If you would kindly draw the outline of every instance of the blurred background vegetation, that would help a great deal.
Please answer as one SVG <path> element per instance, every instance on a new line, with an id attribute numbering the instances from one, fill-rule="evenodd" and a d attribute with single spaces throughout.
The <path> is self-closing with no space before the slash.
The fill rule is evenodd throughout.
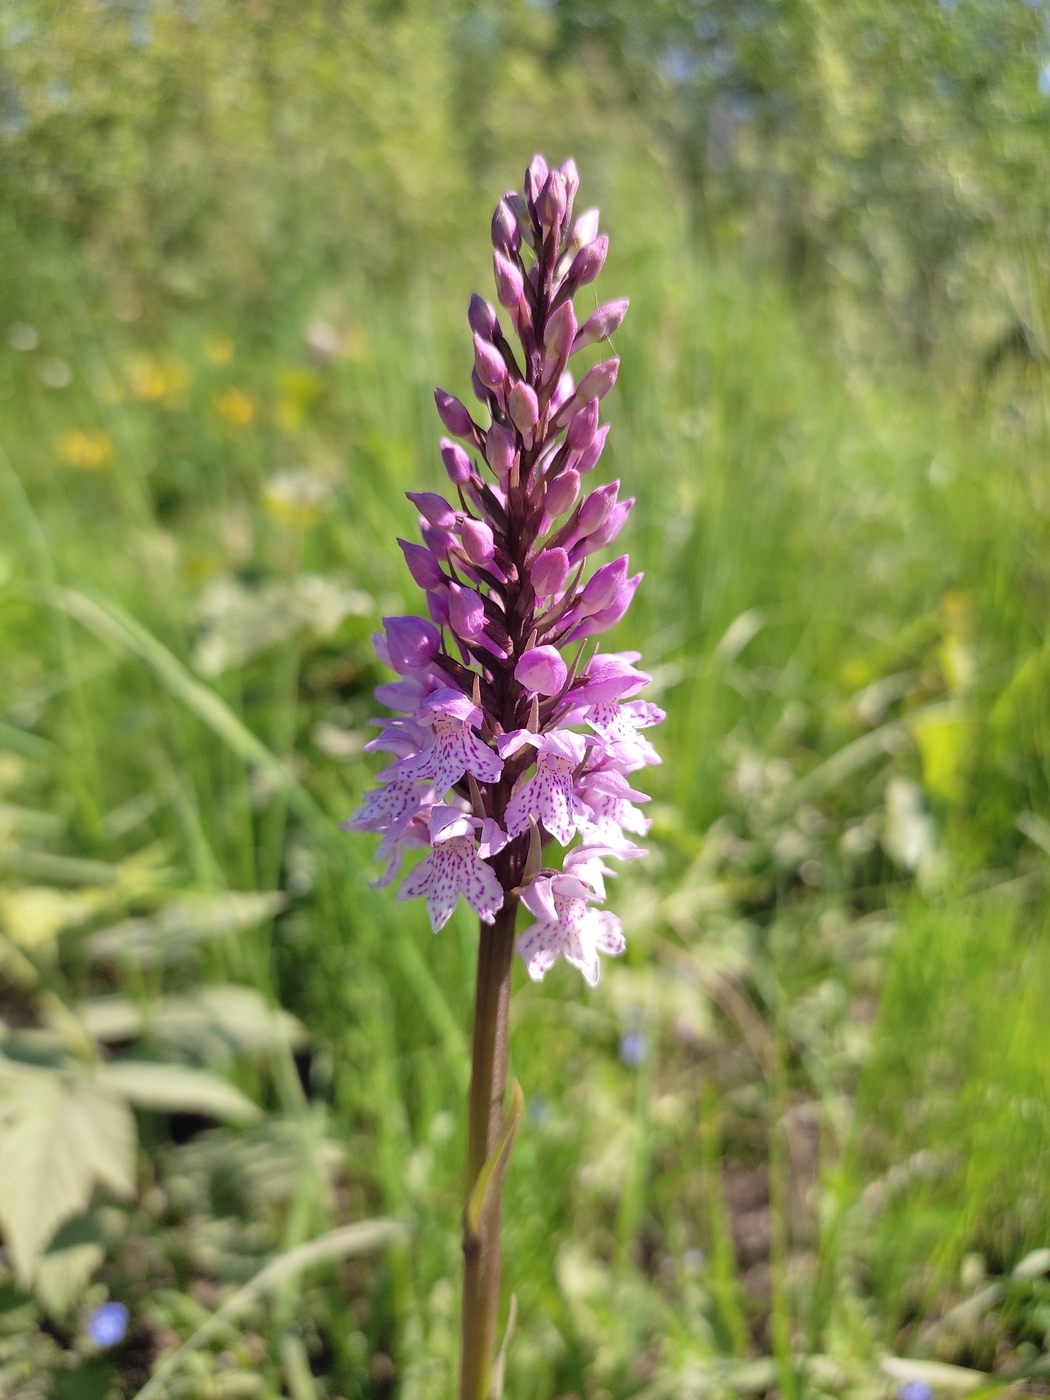
<path id="1" fill-rule="evenodd" d="M 619 641 L 643 648 L 668 718 L 653 784 L 654 854 L 617 886 L 631 946 L 593 995 L 565 968 L 515 994 L 512 1060 L 529 1105 L 508 1184 L 506 1292 L 519 1300 L 506 1394 L 536 1400 L 762 1394 L 881 1397 L 905 1380 L 949 1393 L 1011 1382 L 1040 1393 L 1050 1338 L 1050 1072 L 1048 519 L 1050 10 L 1024 0 L 556 0 L 552 5 L 241 0 L 5 0 L 0 12 L 0 1054 L 0 1395 L 131 1397 L 164 1365 L 157 1393 L 190 1397 L 447 1397 L 454 1387 L 464 1087 L 476 930 L 462 913 L 433 941 L 416 909 L 369 890 L 369 843 L 337 831 L 364 786 L 376 618 L 414 606 L 393 537 L 412 524 L 402 490 L 441 482 L 431 385 L 469 390 L 465 303 L 488 283 L 488 214 L 535 150 L 576 159 L 613 242 L 602 293 L 631 296 L 607 460 L 638 500 L 628 543 L 648 577 Z M 130 1309 L 115 1343 L 98 1321 L 106 1299 Z M 307 1269 L 289 1252 L 323 1234 L 323 1257 Z M 353 1235 L 343 1227 L 380 1216 L 402 1229 Z M 265 1288 L 236 1292 L 275 1259 Z"/>

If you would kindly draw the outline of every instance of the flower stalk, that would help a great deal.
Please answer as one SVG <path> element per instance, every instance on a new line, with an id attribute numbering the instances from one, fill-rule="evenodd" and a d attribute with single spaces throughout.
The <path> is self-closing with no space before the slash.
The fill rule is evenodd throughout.
<path id="1" fill-rule="evenodd" d="M 600 976 L 600 954 L 618 955 L 625 947 L 619 920 L 603 907 L 608 859 L 632 859 L 645 854 L 630 838 L 649 829 L 628 775 L 661 760 L 642 732 L 664 718 L 658 707 L 636 697 L 651 678 L 636 667 L 637 653 L 601 653 L 592 642 L 622 619 L 640 582 L 623 555 L 589 572 L 591 558 L 615 542 L 633 506 L 613 481 L 586 492 L 583 481 L 601 459 L 609 427 L 600 425 L 600 403 L 617 382 L 619 359 L 600 359 L 576 379 L 568 361 L 618 330 L 628 309 L 625 299 L 600 307 L 579 327 L 572 298 L 599 275 L 609 249 L 595 209 L 572 215 L 579 180 L 574 161 L 553 170 L 537 155 L 526 170 L 523 194 L 505 194 L 492 217 L 493 276 L 510 334 L 493 306 L 475 294 L 468 310 L 474 352 L 473 389 L 488 422 L 478 423 L 463 401 L 438 388 L 435 405 L 448 434 L 440 449 L 453 500 L 435 492 L 412 492 L 422 544 L 399 539 L 411 577 L 425 593 L 427 616 L 389 617 L 374 640 L 378 656 L 399 678 L 378 686 L 376 698 L 394 712 L 366 748 L 393 757 L 346 827 L 379 833 L 384 886 L 396 879 L 407 851 L 427 851 L 402 882 L 397 898 L 424 897 L 434 933 L 448 921 L 462 894 L 480 920 L 469 1117 L 460 1400 L 490 1400 L 499 1305 L 501 1191 L 523 1103 L 517 1083 L 506 1110 L 509 999 L 515 947 L 533 980 L 541 980 L 561 956 L 595 986 Z M 533 917 L 520 935 L 515 927 L 520 906 Z M 565 850 L 559 866 L 548 862 L 554 842 Z"/>

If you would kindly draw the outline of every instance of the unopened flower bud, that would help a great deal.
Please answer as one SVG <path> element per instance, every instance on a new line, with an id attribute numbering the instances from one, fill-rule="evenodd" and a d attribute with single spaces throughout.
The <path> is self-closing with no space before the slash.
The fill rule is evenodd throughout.
<path id="1" fill-rule="evenodd" d="M 481 634 L 484 627 L 485 618 L 482 598 L 476 591 L 454 583 L 449 586 L 449 616 L 450 624 L 458 636 L 465 641 L 472 641 Z"/>
<path id="2" fill-rule="evenodd" d="M 610 606 L 583 620 L 569 635 L 568 640 L 574 641 L 598 634 L 616 625 L 624 616 L 643 577 L 641 572 L 625 581 Z"/>
<path id="3" fill-rule="evenodd" d="M 475 367 L 479 378 L 486 387 L 495 390 L 502 387 L 507 377 L 507 370 L 504 360 L 495 346 L 475 332 L 473 339 L 475 358 Z"/>
<path id="4" fill-rule="evenodd" d="M 460 526 L 460 537 L 464 551 L 472 563 L 481 566 L 489 565 L 494 555 L 494 538 L 492 530 L 485 522 L 466 518 Z"/>
<path id="5" fill-rule="evenodd" d="M 574 291 L 579 288 L 592 282 L 599 274 L 607 256 L 609 239 L 606 235 L 601 235 L 582 247 L 573 260 L 566 279 Z"/>
<path id="6" fill-rule="evenodd" d="M 586 400 L 592 398 L 602 399 L 616 383 L 620 362 L 618 358 L 613 357 L 594 366 L 584 377 L 577 388 L 577 394 L 580 399 Z"/>
<path id="7" fill-rule="evenodd" d="M 476 428 L 467 408 L 458 398 L 437 387 L 434 392 L 435 401 L 439 415 L 446 429 L 455 437 L 472 438 Z"/>
<path id="8" fill-rule="evenodd" d="M 535 206 L 548 178 L 548 166 L 543 156 L 537 153 L 532 159 L 526 170 L 524 180 L 524 193 L 527 200 Z"/>
<path id="9" fill-rule="evenodd" d="M 429 524 L 424 518 L 420 516 L 419 521 L 420 532 L 425 545 L 438 560 L 447 560 L 450 551 L 456 547 L 457 541 L 455 536 L 448 530 L 440 529 Z"/>
<path id="10" fill-rule="evenodd" d="M 589 536 L 602 525 L 617 502 L 619 481 L 615 481 L 595 489 L 586 499 L 580 508 L 577 524 L 577 531 L 580 536 Z"/>
<path id="11" fill-rule="evenodd" d="M 594 242 L 598 235 L 600 219 L 600 211 L 596 208 L 592 208 L 583 212 L 575 222 L 570 237 L 570 246 L 577 248 L 582 248 Z"/>
<path id="12" fill-rule="evenodd" d="M 439 494 L 430 492 L 407 492 L 406 496 L 431 524 L 441 529 L 449 529 L 455 524 L 456 514 L 450 504 Z"/>
<path id="13" fill-rule="evenodd" d="M 509 197 L 505 196 L 496 207 L 492 217 L 491 236 L 493 247 L 498 251 L 505 254 L 515 253 L 520 246 L 521 238 L 517 219 L 509 201 Z"/>
<path id="14" fill-rule="evenodd" d="M 538 422 L 539 414 L 539 407 L 535 390 L 523 381 L 519 381 L 514 384 L 508 397 L 508 411 L 512 420 L 528 443 L 531 439 L 532 430 Z"/>
<path id="15" fill-rule="evenodd" d="M 609 338 L 621 325 L 626 315 L 629 305 L 629 300 L 625 298 L 601 306 L 587 319 L 576 335 L 571 347 L 571 353 L 575 353 L 582 348 Z"/>
<path id="16" fill-rule="evenodd" d="M 549 173 L 541 195 L 537 203 L 537 214 L 542 228 L 558 233 L 565 213 L 567 199 L 564 178 L 558 169 Z"/>
<path id="17" fill-rule="evenodd" d="M 426 667 L 440 649 L 440 635 L 435 627 L 425 619 L 417 616 L 397 616 L 383 619 L 388 654 L 393 668 L 402 674 Z"/>
<path id="18" fill-rule="evenodd" d="M 433 622 L 439 627 L 447 626 L 449 622 L 449 595 L 447 586 L 440 589 L 427 590 L 426 596 L 428 611 Z"/>
<path id="19" fill-rule="evenodd" d="M 600 612 L 612 604 L 626 581 L 629 561 L 626 555 L 610 563 L 601 566 L 587 583 L 580 596 L 580 605 L 583 614 L 592 614 Z"/>
<path id="20" fill-rule="evenodd" d="M 565 370 L 560 376 L 556 387 L 549 404 L 549 413 L 552 420 L 561 409 L 573 398 L 575 391 L 575 381 L 570 371 Z"/>
<path id="21" fill-rule="evenodd" d="M 585 448 L 576 464 L 576 469 L 582 473 L 592 470 L 600 458 L 610 429 L 608 423 L 597 429 L 589 445 Z"/>
<path id="22" fill-rule="evenodd" d="M 471 480 L 474 474 L 470 459 L 462 447 L 446 438 L 442 438 L 440 442 L 440 450 L 443 463 L 450 480 L 455 484 L 461 485 Z"/>
<path id="23" fill-rule="evenodd" d="M 522 272 L 516 263 L 497 251 L 493 256 L 494 277 L 498 299 L 502 305 L 512 309 L 517 306 L 522 297 L 524 285 Z"/>
<path id="24" fill-rule="evenodd" d="M 618 536 L 635 502 L 633 497 L 616 504 L 610 511 L 601 525 L 591 532 L 573 552 L 573 563 L 577 562 L 582 558 L 611 544 Z"/>
<path id="25" fill-rule="evenodd" d="M 599 418 L 599 402 L 594 398 L 587 401 L 578 409 L 569 423 L 566 440 L 570 450 L 582 453 L 591 443 L 597 430 Z"/>
<path id="26" fill-rule="evenodd" d="M 578 496 L 580 487 L 580 476 L 574 469 L 568 469 L 552 480 L 547 487 L 544 500 L 544 508 L 547 514 L 554 518 L 563 514 L 572 508 Z"/>
<path id="27" fill-rule="evenodd" d="M 564 687 L 568 674 L 565 662 L 555 647 L 547 645 L 527 650 L 517 662 L 514 672 L 515 677 L 524 688 L 534 694 L 549 696 L 558 694 Z"/>
<path id="28" fill-rule="evenodd" d="M 417 585 L 424 589 L 437 589 L 445 582 L 439 563 L 430 550 L 420 545 L 398 538 L 397 542 L 402 550 L 409 571 Z"/>
<path id="29" fill-rule="evenodd" d="M 468 310 L 468 322 L 472 331 L 487 341 L 494 341 L 501 333 L 501 329 L 494 307 L 475 292 L 471 298 Z"/>
<path id="30" fill-rule="evenodd" d="M 515 218 L 520 241 L 524 241 L 531 247 L 535 247 L 535 238 L 528 207 L 525 200 L 521 194 L 512 191 L 505 195 L 504 199 Z"/>
<path id="31" fill-rule="evenodd" d="M 571 211 L 571 206 L 579 189 L 580 183 L 580 178 L 575 159 L 570 158 L 565 161 L 560 169 L 565 182 L 567 203 L 567 208 Z"/>
<path id="32" fill-rule="evenodd" d="M 512 433 L 504 425 L 494 424 L 487 432 L 485 453 L 487 462 L 497 477 L 504 479 L 512 469 L 517 456 L 516 444 Z"/>
<path id="33" fill-rule="evenodd" d="M 549 318 L 544 329 L 543 342 L 548 355 L 557 360 L 566 360 L 577 335 L 575 314 L 571 301 L 566 301 L 561 304 Z"/>
<path id="34" fill-rule="evenodd" d="M 570 567 L 568 554 L 564 549 L 557 547 L 543 551 L 536 559 L 530 570 L 531 582 L 538 598 L 542 598 L 551 596 L 561 591 L 567 579 Z"/>

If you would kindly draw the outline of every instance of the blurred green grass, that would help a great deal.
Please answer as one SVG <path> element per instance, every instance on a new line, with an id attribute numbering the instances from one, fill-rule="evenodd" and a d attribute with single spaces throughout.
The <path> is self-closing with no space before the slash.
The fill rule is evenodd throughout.
<path id="1" fill-rule="evenodd" d="M 377 673 L 367 637 L 378 615 L 412 605 L 394 538 L 412 523 L 402 490 L 441 484 L 431 386 L 467 390 L 463 307 L 486 270 L 486 209 L 542 137 L 556 156 L 574 149 L 613 242 L 602 293 L 631 296 L 605 470 L 639 498 L 626 541 L 647 579 L 617 641 L 643 650 L 669 717 L 653 782 L 654 855 L 617 886 L 630 949 L 592 995 L 562 969 L 537 988 L 517 980 L 511 1058 L 530 1107 L 507 1186 L 506 1291 L 520 1300 L 507 1384 L 511 1396 L 655 1396 L 768 1390 L 876 1395 L 883 1350 L 1005 1373 L 1045 1351 L 1046 1283 L 1011 1283 L 1002 1306 L 928 1330 L 952 1305 L 1047 1241 L 1045 1041 L 1047 760 L 1045 366 L 1025 351 L 996 366 L 877 352 L 879 307 L 806 294 L 732 236 L 698 246 L 687 196 L 652 133 L 601 69 L 543 66 L 544 19 L 515 10 L 503 91 L 484 90 L 484 118 L 463 116 L 455 30 L 425 6 L 332 27 L 317 10 L 299 34 L 276 5 L 245 21 L 216 8 L 187 49 L 176 11 L 150 12 L 150 43 L 129 42 L 130 11 L 32 11 L 51 48 L 9 54 L 30 108 L 63 58 L 123 88 L 11 136 L 0 382 L 0 734 L 3 1016 L 11 1038 L 67 1054 L 77 1038 L 54 1008 L 120 990 L 140 1003 L 214 984 L 246 984 L 295 1013 L 311 1032 L 310 1051 L 236 1049 L 215 1065 L 268 1111 L 264 1127 L 239 1130 L 140 1116 L 139 1202 L 119 1211 L 98 1194 L 87 1214 L 105 1262 L 64 1307 L 4 1285 L 5 1384 L 25 1400 L 84 1370 L 83 1320 L 105 1292 L 133 1303 L 136 1332 L 83 1394 L 134 1393 L 154 1357 L 266 1257 L 342 1221 L 389 1213 L 412 1231 L 384 1260 L 325 1272 L 257 1310 L 187 1375 L 187 1394 L 448 1395 L 455 1364 L 462 1123 L 475 932 L 461 911 L 436 941 L 411 907 L 369 889 L 368 842 L 336 831 L 369 778 L 360 753 Z M 164 967 L 93 959 L 87 937 L 100 924 L 226 890 L 282 893 L 283 911 Z M 124 862 L 146 849 L 154 873 L 115 876 L 115 905 L 69 904 L 103 875 L 67 861 Z M 228 92 L 215 70 L 245 35 L 258 47 L 226 81 L 245 90 L 210 129 L 191 99 Z M 316 1380 L 293 1382 L 287 1338 L 302 1341 Z M 324 125 L 347 104 L 367 126 Z"/>

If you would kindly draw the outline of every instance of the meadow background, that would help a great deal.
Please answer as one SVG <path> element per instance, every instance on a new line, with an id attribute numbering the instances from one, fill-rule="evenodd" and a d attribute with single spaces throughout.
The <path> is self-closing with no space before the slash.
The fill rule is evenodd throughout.
<path id="1" fill-rule="evenodd" d="M 563 964 L 536 988 L 516 969 L 511 1060 L 528 1104 L 506 1190 L 505 1294 L 518 1300 L 505 1393 L 514 1400 L 846 1395 L 878 1400 L 909 1380 L 944 1393 L 1044 1392 L 1050 1339 L 1050 946 L 1046 935 L 1050 846 L 1050 424 L 1050 10 L 1034 0 L 559 0 L 546 4 L 419 0 L 6 0 L 0 8 L 0 1310 L 0 1396 L 130 1398 L 183 1341 L 193 1342 L 150 1394 L 191 1397 L 446 1398 L 455 1384 L 465 1082 L 476 930 L 463 912 L 434 940 L 418 907 L 368 889 L 370 840 L 338 831 L 376 766 L 361 756 L 378 670 L 367 639 L 379 616 L 415 607 L 394 537 L 413 525 L 404 489 L 441 486 L 432 384 L 469 393 L 466 302 L 489 285 L 488 214 L 535 150 L 576 160 L 612 241 L 602 295 L 631 297 L 605 469 L 638 497 L 626 543 L 647 578 L 617 642 L 643 649 L 668 717 L 652 782 L 653 852 L 615 890 L 630 946 L 593 993 Z M 124 1340 L 100 1348 L 91 1324 L 106 1299 L 131 1311 Z M 326 1233 L 327 1254 L 304 1269 L 288 1253 Z M 265 1288 L 237 1292 L 273 1260 Z"/>

